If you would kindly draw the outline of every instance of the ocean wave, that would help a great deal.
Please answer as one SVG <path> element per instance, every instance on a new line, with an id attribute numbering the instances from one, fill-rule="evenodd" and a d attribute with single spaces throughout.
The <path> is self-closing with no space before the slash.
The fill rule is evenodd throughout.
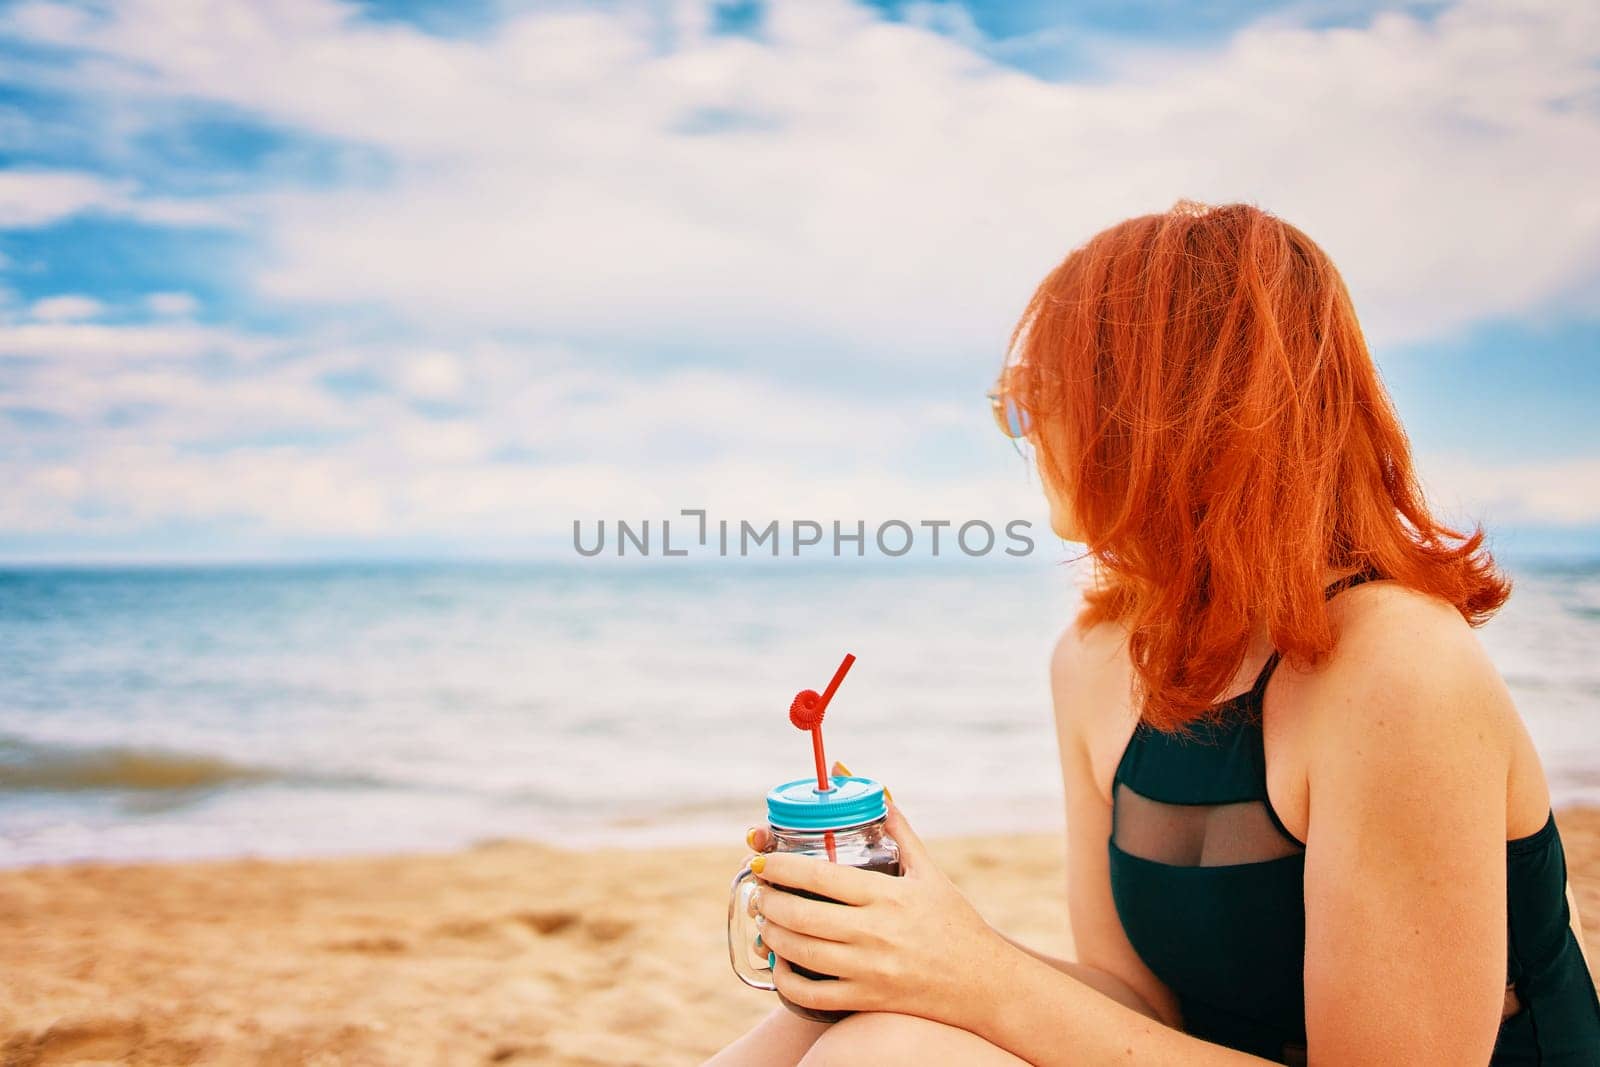
<path id="1" fill-rule="evenodd" d="M 41 744 L 0 735 L 0 792 L 40 791 L 45 792 L 116 791 L 183 792 L 283 780 L 286 776 L 269 768 L 239 764 L 213 755 L 121 746 L 85 747 Z"/>

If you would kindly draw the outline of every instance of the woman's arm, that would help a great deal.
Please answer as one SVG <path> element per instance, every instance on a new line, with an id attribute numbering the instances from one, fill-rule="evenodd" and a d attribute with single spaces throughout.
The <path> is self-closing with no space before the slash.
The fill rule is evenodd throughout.
<path id="1" fill-rule="evenodd" d="M 969 1017 L 958 1025 L 1037 1067 L 1077 1067 L 1084 1064 L 1168 1065 L 1178 1063 L 1194 1067 L 1241 1067 L 1273 1062 L 1195 1038 L 1103 994 L 1037 960 L 1019 953 L 998 963 L 992 981 L 1007 994 L 975 1002 Z"/>
<path id="2" fill-rule="evenodd" d="M 1155 1011 L 1127 982 L 1113 974 L 1091 967 L 1080 962 L 1062 959 L 1038 951 L 1002 933 L 1002 937 L 1012 945 L 1036 960 L 1094 989 L 1103 995 L 1150 1018 L 1160 1021 Z"/>
<path id="3" fill-rule="evenodd" d="M 1121 639 L 1111 627 L 1097 627 L 1085 634 L 1069 626 L 1053 650 L 1050 666 L 1051 688 L 1066 804 L 1068 903 L 1077 966 L 1083 973 L 1057 967 L 1114 1000 L 1150 1018 L 1178 1028 L 1181 1024 L 1176 998 L 1145 965 L 1126 937 L 1111 896 L 1107 845 L 1111 832 L 1111 803 L 1095 781 L 1088 737 L 1125 704 L 1126 672 L 1117 669 Z"/>
<path id="4" fill-rule="evenodd" d="M 1111 1062 L 1239 1065 L 1269 1062 L 1182 1034 L 1176 998 L 1145 965 L 1126 937 L 1111 896 L 1107 844 L 1111 831 L 1111 805 L 1094 776 L 1089 735 L 1104 728 L 1113 711 L 1125 705 L 1126 672 L 1116 669 L 1121 640 L 1109 626 L 1083 633 L 1069 626 L 1051 655 L 1051 685 L 1066 801 L 1068 832 L 1068 898 L 1077 964 L 1053 960 L 1018 945 L 1031 959 L 1012 954 L 997 961 L 992 986 L 1007 993 L 978 1004 L 965 1027 L 1017 1056 L 1038 1065 Z"/>
<path id="5" fill-rule="evenodd" d="M 1509 693 L 1465 621 L 1446 603 L 1394 586 L 1370 591 L 1363 612 L 1349 613 L 1330 663 L 1313 678 L 1319 694 L 1307 693 L 1312 757 L 1307 774 L 1310 815 L 1306 861 L 1306 983 L 1308 1044 L 1316 1061 L 1341 1063 L 1484 1063 L 1492 1053 L 1503 1007 L 1507 957 L 1506 858 L 1508 777 L 1516 723 Z"/>

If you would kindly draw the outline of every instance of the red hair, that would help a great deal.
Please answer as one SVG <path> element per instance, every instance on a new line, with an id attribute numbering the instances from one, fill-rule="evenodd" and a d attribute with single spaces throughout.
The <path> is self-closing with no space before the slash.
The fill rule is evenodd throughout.
<path id="1" fill-rule="evenodd" d="M 1407 439 L 1371 360 L 1346 288 L 1328 256 L 1298 229 L 1250 205 L 1210 207 L 1182 202 L 1166 213 L 1133 218 L 1100 233 L 1070 255 L 1039 285 L 1013 335 L 1006 385 L 1033 415 L 1040 473 L 1072 506 L 1100 578 L 1077 622 L 1083 628 L 1105 619 L 1125 624 L 1143 720 L 1170 731 L 1199 720 L 1241 668 L 1254 628 L 1263 626 L 1289 662 L 1309 666 L 1335 646 L 1322 592 L 1328 568 L 1342 575 L 1368 569 L 1449 602 L 1474 626 L 1482 623 L 1505 602 L 1511 588 L 1486 549 L 1481 525 L 1468 537 L 1434 520 L 1416 481 Z"/>

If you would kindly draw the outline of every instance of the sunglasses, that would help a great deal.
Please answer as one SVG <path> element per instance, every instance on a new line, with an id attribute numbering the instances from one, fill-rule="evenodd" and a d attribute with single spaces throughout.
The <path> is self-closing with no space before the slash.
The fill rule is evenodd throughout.
<path id="1" fill-rule="evenodd" d="M 1031 431 L 1033 422 L 1030 412 L 1016 397 L 1001 387 L 987 393 L 997 425 L 1006 436 L 1013 439 L 1024 439 Z"/>

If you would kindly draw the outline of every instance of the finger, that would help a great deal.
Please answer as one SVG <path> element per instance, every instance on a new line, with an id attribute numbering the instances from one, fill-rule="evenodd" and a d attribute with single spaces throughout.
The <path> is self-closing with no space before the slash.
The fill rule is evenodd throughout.
<path id="1" fill-rule="evenodd" d="M 890 804 L 888 808 L 884 828 L 899 847 L 902 875 L 913 875 L 919 865 L 930 863 L 926 847 L 912 828 L 897 805 Z"/>
<path id="2" fill-rule="evenodd" d="M 869 1007 L 856 982 L 848 979 L 809 979 L 797 974 L 782 956 L 775 959 L 772 975 L 773 982 L 785 999 L 799 1006 L 820 1011 L 841 1011 L 864 1010 Z"/>
<path id="3" fill-rule="evenodd" d="M 764 852 L 769 847 L 771 839 L 770 831 L 765 827 L 756 826 L 750 828 L 747 832 L 745 839 L 747 846 L 754 852 Z"/>
<path id="4" fill-rule="evenodd" d="M 762 889 L 757 900 L 758 911 L 767 921 L 810 936 L 837 942 L 848 942 L 858 940 L 860 931 L 858 909 L 836 903 L 812 900 L 789 893 L 774 885 Z"/>
<path id="5" fill-rule="evenodd" d="M 861 905 L 878 898 L 882 876 L 876 873 L 828 862 L 822 858 L 795 853 L 773 853 L 756 857 L 750 868 L 766 882 L 800 890 L 805 890 L 844 904 Z"/>
<path id="6" fill-rule="evenodd" d="M 839 776 L 854 777 L 854 773 L 841 761 L 835 761 L 831 767 L 830 774 L 835 777 Z M 892 795 L 887 786 L 882 786 L 884 795 L 886 802 L 893 803 Z"/>
<path id="7" fill-rule="evenodd" d="M 803 968 L 819 973 L 838 976 L 852 974 L 855 969 L 851 961 L 854 950 L 837 942 L 814 937 L 783 927 L 775 921 L 770 921 L 762 927 L 761 939 L 764 945 L 779 957 Z"/>

